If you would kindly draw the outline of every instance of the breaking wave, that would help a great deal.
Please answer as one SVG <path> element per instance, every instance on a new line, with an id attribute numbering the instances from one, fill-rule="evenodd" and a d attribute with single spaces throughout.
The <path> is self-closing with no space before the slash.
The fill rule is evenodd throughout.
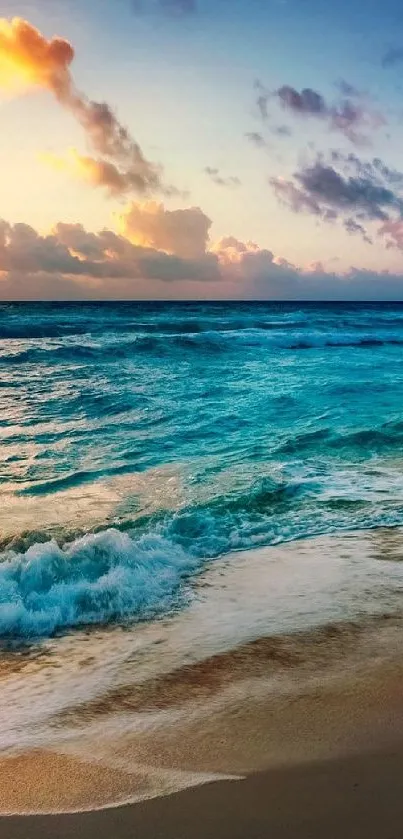
<path id="1" fill-rule="evenodd" d="M 134 522 L 129 520 L 121 526 L 87 534 L 58 543 L 55 539 L 38 541 L 38 533 L 19 540 L 20 546 L 18 550 L 9 545 L 0 555 L 0 637 L 21 641 L 54 635 L 82 625 L 103 625 L 111 623 L 139 622 L 165 615 L 185 605 L 191 593 L 191 578 L 202 571 L 208 561 L 231 552 L 342 530 L 403 525 L 403 517 L 400 504 L 380 509 L 375 496 L 371 499 L 340 498 L 337 494 L 323 503 L 320 482 L 282 483 L 266 477 L 242 491 L 219 496 L 203 504 L 187 507 L 175 513 L 160 512 Z M 354 525 L 350 522 L 354 510 Z"/>
<path id="2" fill-rule="evenodd" d="M 0 636 L 28 638 L 51 635 L 60 630 L 86 624 L 103 624 L 133 620 L 146 620 L 167 612 L 179 603 L 181 582 L 198 568 L 199 560 L 185 553 L 180 547 L 159 536 L 147 536 L 134 540 L 127 534 L 111 528 L 101 533 L 87 535 L 61 548 L 54 540 L 41 544 L 34 544 L 23 554 L 9 552 L 0 564 Z"/>

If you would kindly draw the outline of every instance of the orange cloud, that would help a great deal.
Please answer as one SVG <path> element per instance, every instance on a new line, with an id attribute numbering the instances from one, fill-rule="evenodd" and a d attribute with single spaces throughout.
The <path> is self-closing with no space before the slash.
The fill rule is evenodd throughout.
<path id="1" fill-rule="evenodd" d="M 259 246 L 255 243 L 249 241 L 245 243 L 232 236 L 228 236 L 221 239 L 210 248 L 218 257 L 221 264 L 230 266 L 238 264 L 242 262 L 246 254 L 261 252 Z"/>
<path id="2" fill-rule="evenodd" d="M 111 161 L 79 154 L 75 149 L 71 149 L 65 156 L 56 155 L 49 153 L 44 153 L 39 156 L 41 160 L 58 172 L 67 172 L 77 179 L 94 187 L 104 188 L 110 197 L 118 197 L 131 192 L 143 193 L 147 190 L 144 178 L 139 172 L 131 171 L 123 172 Z M 155 178 L 158 179 L 158 170 L 155 166 Z"/>
<path id="3" fill-rule="evenodd" d="M 57 95 L 63 95 L 64 89 L 70 85 L 69 67 L 74 57 L 74 50 L 69 42 L 60 38 L 53 38 L 49 40 L 43 37 L 41 33 L 26 21 L 19 18 L 14 18 L 10 20 L 0 18 L 0 88 L 7 91 L 22 88 L 37 86 L 50 90 Z"/>
<path id="4" fill-rule="evenodd" d="M 211 221 L 198 206 L 170 211 L 166 209 L 163 204 L 150 201 L 143 203 L 132 202 L 118 218 L 118 224 L 120 232 L 133 243 L 145 247 L 153 248 L 185 258 L 198 258 L 206 252 L 209 236 Z"/>
<path id="5" fill-rule="evenodd" d="M 16 17 L 10 21 L 6 19 L 0 19 L 0 89 L 15 92 L 27 87 L 40 87 L 53 93 L 59 103 L 71 112 L 84 130 L 89 144 L 98 155 L 97 159 L 77 156 L 75 162 L 76 173 L 95 186 L 104 186 L 114 195 L 135 192 L 142 194 L 157 192 L 172 194 L 176 190 L 163 184 L 161 167 L 147 160 L 138 144 L 132 137 L 126 127 L 122 125 L 108 104 L 91 100 L 77 90 L 70 72 L 70 66 L 74 57 L 74 50 L 69 42 L 60 38 L 46 39 L 38 30 L 25 20 Z"/>

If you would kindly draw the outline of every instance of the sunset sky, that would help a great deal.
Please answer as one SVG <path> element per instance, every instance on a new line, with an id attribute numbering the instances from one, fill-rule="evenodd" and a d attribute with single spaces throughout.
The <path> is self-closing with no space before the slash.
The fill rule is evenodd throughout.
<path id="1" fill-rule="evenodd" d="M 403 298 L 403 9 L 400 0 L 239 0 L 9 0 L 0 0 L 0 220 L 0 299 L 154 298 L 399 299 Z"/>

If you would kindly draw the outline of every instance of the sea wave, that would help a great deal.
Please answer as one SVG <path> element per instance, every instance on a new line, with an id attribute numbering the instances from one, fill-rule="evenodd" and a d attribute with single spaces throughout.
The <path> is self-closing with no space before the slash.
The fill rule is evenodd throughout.
<path id="1" fill-rule="evenodd" d="M 207 355 L 225 353 L 241 348 L 265 349 L 282 351 L 331 350 L 353 348 L 370 350 L 390 346 L 403 346 L 403 336 L 395 335 L 364 336 L 332 335 L 315 332 L 303 332 L 296 335 L 273 335 L 262 329 L 247 329 L 240 331 L 230 329 L 222 331 L 197 332 L 137 335 L 130 338 L 109 341 L 105 338 L 98 342 L 79 341 L 69 342 L 68 335 L 62 345 L 49 344 L 44 346 L 30 346 L 17 350 L 13 341 L 0 353 L 0 365 L 51 364 L 69 363 L 86 364 L 101 362 L 111 363 L 141 355 L 168 357 L 180 351 L 185 352 L 202 352 Z"/>
<path id="2" fill-rule="evenodd" d="M 335 487 L 334 497 L 323 498 L 321 483 L 308 480 L 288 483 L 265 478 L 240 491 L 219 495 L 207 502 L 188 506 L 175 512 L 158 512 L 133 520 L 122 521 L 119 526 L 77 536 L 67 535 L 57 541 L 35 533 L 12 540 L 0 555 L 0 638 L 24 640 L 50 636 L 83 625 L 146 621 L 186 605 L 191 591 L 191 578 L 203 570 L 207 562 L 231 552 L 287 542 L 306 537 L 345 530 L 403 525 L 402 507 L 398 502 L 379 508 L 376 492 L 358 497 L 355 492 L 341 496 Z M 383 492 L 384 475 L 379 474 L 379 492 Z"/>
<path id="3" fill-rule="evenodd" d="M 34 544 L 24 553 L 7 552 L 0 564 L 0 635 L 4 638 L 31 638 L 51 635 L 58 631 L 82 625 L 101 624 L 131 620 L 147 620 L 169 611 L 180 602 L 182 581 L 196 571 L 200 564 L 198 559 L 184 552 L 179 545 L 157 535 L 144 535 L 136 540 L 114 528 L 97 534 L 89 534 L 61 547 L 53 540 L 46 543 Z"/>
<path id="4" fill-rule="evenodd" d="M 403 424 L 401 420 L 386 422 L 379 426 L 344 431 L 338 431 L 330 427 L 320 428 L 291 437 L 279 446 L 277 454 L 301 453 L 311 449 L 316 452 L 319 446 L 322 453 L 324 450 L 341 452 L 347 449 L 354 451 L 358 459 L 368 455 L 368 451 L 374 453 L 392 451 L 396 449 L 400 452 L 403 441 Z"/>

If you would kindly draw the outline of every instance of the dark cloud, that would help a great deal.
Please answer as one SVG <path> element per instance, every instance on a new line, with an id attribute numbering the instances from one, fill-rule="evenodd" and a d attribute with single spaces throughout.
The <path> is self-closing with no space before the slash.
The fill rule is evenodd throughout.
<path id="1" fill-rule="evenodd" d="M 273 134 L 280 137 L 288 137 L 292 136 L 292 131 L 289 126 L 285 125 L 280 125 L 272 127 L 271 128 L 270 130 L 272 134 Z"/>
<path id="2" fill-rule="evenodd" d="M 373 243 L 364 222 L 387 222 L 394 219 L 399 219 L 403 214 L 403 196 L 399 193 L 403 186 L 403 177 L 401 173 L 388 167 L 378 158 L 368 161 L 362 161 L 354 154 L 347 155 L 334 150 L 330 155 L 331 163 L 319 156 L 314 163 L 303 167 L 295 173 L 293 179 L 272 178 L 270 182 L 278 199 L 293 211 L 308 213 L 326 221 L 333 221 L 340 219 L 348 233 L 361 235 L 367 243 Z"/>
<path id="3" fill-rule="evenodd" d="M 296 184 L 289 180 L 279 177 L 273 177 L 268 180 L 277 197 L 280 201 L 294 212 L 306 212 L 318 216 L 322 216 L 323 212 L 319 202 L 305 191 L 299 188 Z"/>
<path id="4" fill-rule="evenodd" d="M 278 99 L 285 109 L 304 115 L 319 116 L 327 115 L 328 108 L 323 97 L 311 88 L 306 88 L 299 92 L 291 86 L 284 85 L 274 92 Z"/>
<path id="5" fill-rule="evenodd" d="M 351 269 L 346 275 L 339 275 L 320 271 L 321 266 L 314 265 L 314 270 L 310 273 L 299 272 L 295 269 L 278 267 L 269 264 L 265 266 L 260 266 L 260 270 L 256 271 L 247 288 L 248 299 L 271 299 L 349 301 L 365 300 L 370 301 L 392 301 L 401 300 L 403 295 L 403 275 L 386 272 L 373 272 L 365 270 Z"/>
<path id="6" fill-rule="evenodd" d="M 366 229 L 360 224 L 350 217 L 346 219 L 343 223 L 344 227 L 349 234 L 358 234 L 362 236 L 364 240 L 369 244 L 373 244 L 372 239 L 368 235 Z"/>
<path id="7" fill-rule="evenodd" d="M 241 185 L 241 182 L 239 178 L 235 176 L 229 176 L 225 177 L 221 175 L 219 169 L 207 166 L 204 170 L 205 174 L 207 174 L 216 185 L 226 187 L 237 187 Z"/>
<path id="8" fill-rule="evenodd" d="M 306 193 L 320 202 L 341 211 L 355 209 L 359 211 L 362 218 L 373 220 L 387 220 L 389 208 L 401 207 L 402 203 L 391 189 L 377 184 L 370 178 L 358 177 L 344 177 L 331 166 L 318 162 L 295 174 L 296 179 Z"/>
<path id="9" fill-rule="evenodd" d="M 387 49 L 382 57 L 381 61 L 382 67 L 386 69 L 394 66 L 402 62 L 403 62 L 403 47 L 398 47 L 394 46 Z"/>
<path id="10" fill-rule="evenodd" d="M 337 150 L 332 150 L 330 154 L 331 161 L 343 169 L 344 172 L 349 174 L 354 173 L 359 177 L 371 179 L 378 183 L 380 178 L 385 183 L 397 189 L 403 188 L 403 173 L 395 168 L 388 167 L 379 157 L 375 157 L 370 160 L 363 160 L 354 153 L 346 154 Z"/>
<path id="11" fill-rule="evenodd" d="M 87 171 L 95 174 L 94 184 L 104 186 L 116 195 L 132 192 L 140 194 L 148 194 L 166 191 L 162 177 L 162 167 L 147 160 L 140 146 L 132 137 L 129 131 L 119 120 L 107 103 L 93 101 L 80 94 L 70 85 L 59 101 L 70 110 L 84 129 L 91 147 L 100 156 L 96 159 L 88 157 L 79 157 L 84 178 Z"/>
<path id="12" fill-rule="evenodd" d="M 38 274 L 43 278 L 47 275 L 69 278 L 69 282 L 87 283 L 92 280 L 123 280 L 131 282 L 137 279 L 157 279 L 164 282 L 174 280 L 204 281 L 219 280 L 217 257 L 205 251 L 202 244 L 198 251 L 190 241 L 187 257 L 150 247 L 133 244 L 129 239 L 106 229 L 97 234 L 86 231 L 81 224 L 58 224 L 50 235 L 42 236 L 30 226 L 23 224 L 12 225 L 0 220 L 0 273 L 2 277 L 0 284 L 4 282 L 4 275 L 25 275 L 31 278 Z M 171 228 L 170 233 L 171 239 L 175 240 L 175 233 Z M 193 234 L 189 228 L 189 238 Z"/>
<path id="13" fill-rule="evenodd" d="M 364 103 L 362 94 L 351 85 L 343 80 L 337 84 L 344 97 L 340 101 L 330 105 L 319 92 L 311 88 L 304 88 L 300 91 L 289 85 L 283 85 L 272 91 L 268 91 L 259 80 L 254 86 L 258 93 L 256 102 L 262 121 L 268 121 L 270 117 L 269 110 L 269 101 L 273 101 L 280 105 L 282 109 L 295 116 L 306 118 L 320 119 L 327 124 L 329 130 L 341 133 L 354 144 L 363 145 L 369 142 L 369 134 L 373 131 L 378 129 L 386 123 L 385 117 L 379 112 L 369 107 L 368 103 Z"/>
<path id="14" fill-rule="evenodd" d="M 245 135 L 249 142 L 256 146 L 258 148 L 262 148 L 267 146 L 267 143 L 262 134 L 258 132 L 247 132 Z"/>

